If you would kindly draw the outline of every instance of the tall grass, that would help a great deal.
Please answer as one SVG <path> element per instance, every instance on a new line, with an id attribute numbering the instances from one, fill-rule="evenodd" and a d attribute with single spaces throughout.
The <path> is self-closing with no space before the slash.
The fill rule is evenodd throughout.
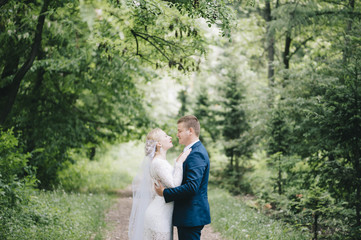
<path id="1" fill-rule="evenodd" d="M 16 207 L 1 208 L 0 215 L 0 239 L 15 240 L 39 239 L 40 240 L 65 239 L 69 240 L 98 239 L 103 239 L 103 229 L 107 227 L 104 219 L 106 210 L 115 203 L 116 197 L 114 194 L 109 194 L 119 189 L 123 189 L 131 183 L 133 177 L 138 170 L 144 155 L 143 145 L 136 142 L 129 142 L 131 143 L 120 144 L 112 146 L 106 146 L 98 151 L 95 159 L 91 161 L 84 155 L 79 154 L 74 154 L 74 158 L 77 160 L 76 164 L 71 164 L 59 174 L 61 183 L 60 190 L 50 191 L 29 190 L 28 192 L 23 192 L 24 200 L 19 199 Z"/>
<path id="2" fill-rule="evenodd" d="M 292 229 L 292 226 L 287 225 L 279 221 L 273 220 L 251 208 L 244 203 L 238 198 L 232 196 L 224 190 L 212 187 L 209 189 L 209 196 L 212 218 L 212 225 L 215 230 L 220 232 L 225 237 L 231 240 L 246 239 L 261 240 L 265 239 L 286 240 L 291 240 L 312 239 L 307 231 L 302 232 Z"/>
<path id="3" fill-rule="evenodd" d="M 21 204 L 18 208 L 6 209 L 2 209 L 2 214 L 6 214 L 7 220 L 0 228 L 3 236 L 8 240 L 40 240 L 65 239 L 69 240 L 98 239 L 103 239 L 102 230 L 106 225 L 104 221 L 104 216 L 105 210 L 109 208 L 111 204 L 115 203 L 115 198 L 109 195 L 103 194 L 91 195 L 93 194 L 68 193 L 58 190 L 49 192 L 41 191 L 37 191 L 32 194 L 31 199 L 27 204 Z"/>

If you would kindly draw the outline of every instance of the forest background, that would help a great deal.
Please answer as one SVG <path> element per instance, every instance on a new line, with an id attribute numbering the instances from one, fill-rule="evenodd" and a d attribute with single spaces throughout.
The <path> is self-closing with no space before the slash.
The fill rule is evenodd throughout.
<path id="1" fill-rule="evenodd" d="M 354 0 L 313 0 L 215 1 L 203 0 L 163 1 L 91 0 L 71 1 L 30 0 L 26 1 L 4 0 L 0 2 L 0 24 L 0 115 L 1 132 L 0 151 L 0 239 L 14 239 L 39 234 L 33 226 L 41 226 L 46 240 L 46 227 L 49 222 L 60 222 L 61 208 L 51 209 L 46 213 L 40 211 L 42 198 L 56 199 L 67 193 L 100 193 L 95 195 L 82 195 L 89 205 L 110 201 L 106 193 L 126 187 L 141 161 L 142 143 L 147 132 L 154 127 L 161 127 L 176 140 L 176 121 L 179 116 L 192 113 L 199 118 L 202 128 L 201 139 L 209 151 L 212 164 L 211 184 L 221 187 L 235 195 L 252 196 L 251 206 L 273 218 L 281 220 L 302 231 L 312 234 L 312 239 L 361 239 L 361 168 L 360 164 L 361 136 L 361 2 Z M 182 148 L 177 145 L 169 155 L 174 156 Z M 69 232 L 69 236 L 81 233 Z"/>

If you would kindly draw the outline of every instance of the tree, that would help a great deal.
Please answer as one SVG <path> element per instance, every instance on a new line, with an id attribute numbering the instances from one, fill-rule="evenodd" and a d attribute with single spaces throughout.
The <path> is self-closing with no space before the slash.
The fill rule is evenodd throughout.
<path id="1" fill-rule="evenodd" d="M 136 86 L 150 80 L 156 67 L 175 67 L 182 72 L 191 71 L 196 57 L 204 53 L 201 31 L 190 16 L 197 17 L 213 12 L 221 13 L 215 7 L 204 2 L 192 9 L 186 4 L 175 4 L 163 1 L 75 1 L 50 2 L 52 1 L 6 1 L 1 3 L 0 39 L 3 47 L 0 52 L 1 83 L 0 88 L 0 123 L 4 129 L 15 126 L 14 131 L 21 134 L 20 141 L 26 152 L 33 152 L 28 164 L 37 167 L 37 174 L 42 188 L 50 188 L 57 184 L 57 172 L 64 167 L 64 162 L 74 161 L 69 154 L 72 150 L 87 151 L 103 141 L 127 140 L 141 135 L 149 122 L 142 104 L 143 93 Z M 212 15 L 208 21 L 212 24 L 226 17 Z M 221 2 L 224 15 L 228 11 Z M 192 11 L 192 15 L 186 16 L 185 11 Z"/>
<path id="2" fill-rule="evenodd" d="M 269 135 L 270 137 L 268 145 L 268 152 L 273 155 L 271 159 L 276 161 L 276 163 L 271 162 L 271 166 L 275 166 L 277 170 L 277 176 L 276 180 L 278 189 L 278 194 L 281 195 L 284 191 L 284 183 L 283 174 L 284 168 L 282 162 L 288 160 L 283 158 L 291 153 L 289 149 L 291 144 L 290 140 L 290 131 L 288 126 L 286 120 L 287 119 L 285 114 L 282 110 L 279 103 L 276 108 L 272 109 L 272 115 L 269 126 L 269 131 L 270 131 Z"/>
<path id="3" fill-rule="evenodd" d="M 321 49 L 316 49 L 310 54 L 316 63 L 310 63 L 307 76 L 302 76 L 303 87 L 297 87 L 289 92 L 293 94 L 294 103 L 298 102 L 294 110 L 294 120 L 296 124 L 295 133 L 300 140 L 295 148 L 299 154 L 308 159 L 308 163 L 312 169 L 312 178 L 318 179 L 318 186 L 329 191 L 331 195 L 338 202 L 348 202 L 347 209 L 353 209 L 354 215 L 349 222 L 343 221 L 350 226 L 349 239 L 359 236 L 360 216 L 360 144 L 361 123 L 360 118 L 360 74 L 360 38 L 359 19 L 350 17 L 354 13 L 344 9 L 340 12 L 348 12 L 349 19 L 337 14 L 337 11 L 331 11 L 336 23 L 324 29 L 323 41 L 332 46 L 329 51 L 325 52 Z M 293 88 L 300 85 L 295 82 L 299 80 L 298 76 L 293 82 Z M 346 9 L 352 9 L 352 5 L 344 5 Z M 344 45 L 347 40 L 347 46 Z M 340 39 L 340 41 L 333 40 Z"/>
<path id="4" fill-rule="evenodd" d="M 179 109 L 178 116 L 179 117 L 185 116 L 187 112 L 187 91 L 185 90 L 181 90 L 178 94 L 178 99 L 181 103 L 181 108 Z"/>
<path id="5" fill-rule="evenodd" d="M 204 142 L 204 136 L 209 135 L 212 141 L 216 141 L 219 134 L 218 130 L 216 126 L 216 111 L 214 108 L 215 103 L 210 100 L 208 92 L 206 88 L 202 87 L 197 95 L 197 97 L 194 109 L 194 115 L 198 118 L 202 125 L 202 130 L 203 134 L 201 134 L 202 142 Z M 204 134 L 205 131 L 208 134 Z"/>
<path id="6" fill-rule="evenodd" d="M 268 135 L 271 139 L 267 148 L 273 152 L 280 151 L 275 156 L 290 155 L 284 158 L 278 158 L 278 187 L 279 193 L 287 190 L 282 184 L 282 171 L 288 178 L 292 173 L 301 176 L 304 166 L 305 174 L 303 179 L 298 177 L 291 185 L 299 190 L 304 190 L 315 182 L 319 190 L 335 199 L 338 205 L 347 204 L 343 211 L 353 211 L 352 220 L 348 222 L 345 218 L 338 217 L 348 228 L 348 238 L 353 239 L 359 236 L 359 226 L 360 208 L 358 199 L 359 185 L 359 145 L 359 87 L 359 69 L 360 3 L 356 1 L 308 1 L 265 1 L 257 2 L 258 14 L 264 17 L 264 21 L 260 21 L 263 27 L 266 59 L 269 85 L 273 94 L 269 106 L 273 107 L 274 114 L 269 121 L 270 130 Z M 287 167 L 299 156 L 303 157 L 297 164 L 300 169 Z M 247 8 L 243 17 L 253 17 L 254 9 Z M 322 218 L 314 219 L 314 225 L 323 221 L 321 225 L 327 222 L 325 214 Z M 281 107 L 277 105 L 279 98 L 282 103 Z M 317 194 L 317 190 L 311 190 L 311 194 Z"/>
<path id="7" fill-rule="evenodd" d="M 224 148 L 226 156 L 229 158 L 230 162 L 227 170 L 231 177 L 235 177 L 233 184 L 237 188 L 233 191 L 237 193 L 237 192 L 248 189 L 241 189 L 242 185 L 241 181 L 242 177 L 247 170 L 249 170 L 245 163 L 246 159 L 250 157 L 251 151 L 252 139 L 249 131 L 250 127 L 247 120 L 244 108 L 244 94 L 245 90 L 236 71 L 230 71 L 225 73 L 223 83 L 220 87 L 221 94 L 223 98 L 221 102 L 222 109 L 218 113 L 221 118 L 220 123 L 222 127 L 221 131 L 224 139 Z"/>
<path id="8" fill-rule="evenodd" d="M 11 48 L 5 50 L 4 53 L 10 57 L 3 62 L 4 66 L 1 76 L 1 80 L 6 81 L 8 77 L 13 77 L 10 83 L 0 88 L 0 102 L 1 106 L 0 119 L 0 125 L 4 124 L 13 106 L 21 83 L 24 77 L 31 67 L 39 53 L 42 40 L 42 35 L 45 19 L 50 2 L 50 0 L 45 0 L 41 8 L 36 25 L 34 40 L 33 40 L 30 52 L 27 56 L 22 56 L 23 52 L 14 50 L 19 43 L 19 45 L 24 41 L 17 41 L 15 35 L 17 28 L 20 28 L 19 16 L 14 17 L 12 15 L 9 20 L 11 27 L 11 23 L 15 25 L 15 29 L 12 33 L 11 29 L 7 32 L 14 37 L 12 38 L 8 38 L 8 43 Z M 26 4 L 21 3 L 13 9 L 19 12 L 27 8 Z M 24 62 L 20 68 L 18 66 L 21 57 L 24 58 Z M 11 8 L 11 4 L 6 2 L 2 4 Z M 5 30 L 5 22 L 1 26 L 2 30 Z M 13 12 L 7 9 L 1 9 L 5 12 Z M 3 32 L 2 37 L 6 38 Z"/>

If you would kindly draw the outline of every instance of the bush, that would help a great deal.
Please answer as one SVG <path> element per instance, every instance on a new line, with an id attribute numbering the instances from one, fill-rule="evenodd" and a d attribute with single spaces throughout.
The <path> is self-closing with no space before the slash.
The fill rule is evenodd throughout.
<path id="1" fill-rule="evenodd" d="M 0 210 L 1 208 L 0 217 L 0 239 L 7 239 L 6 233 L 10 231 L 12 227 L 8 226 L 8 222 L 15 216 L 19 216 L 19 212 L 22 206 L 27 204 L 30 200 L 30 197 L 33 192 L 36 181 L 31 168 L 26 165 L 31 154 L 24 154 L 18 146 L 18 141 L 11 128 L 7 131 L 0 130 Z"/>
<path id="2" fill-rule="evenodd" d="M 27 166 L 28 159 L 30 156 L 30 154 L 25 154 L 21 152 L 21 148 L 18 148 L 18 141 L 14 135 L 12 129 L 5 132 L 0 129 L 0 207 L 15 207 L 18 202 L 23 202 L 28 200 L 28 191 L 31 191 L 36 182 L 36 180 L 33 174 L 33 169 Z"/>
<path id="3" fill-rule="evenodd" d="M 228 239 L 255 239 L 259 240 L 264 239 L 292 239 L 294 240 L 311 239 L 307 229 L 298 230 L 294 230 L 293 227 L 280 221 L 277 221 L 256 211 L 248 206 L 237 197 L 233 197 L 225 191 L 220 189 L 211 187 L 209 193 L 209 199 L 212 217 L 212 226 L 224 236 Z"/>
<path id="4" fill-rule="evenodd" d="M 249 182 L 245 181 L 243 181 L 243 176 L 244 176 L 246 172 L 248 172 L 252 171 L 251 167 L 247 167 L 241 166 L 239 171 L 233 170 L 227 167 L 224 169 L 211 169 L 211 177 L 210 181 L 211 183 L 227 190 L 231 193 L 235 195 L 242 194 L 251 194 L 252 192 L 251 186 Z"/>

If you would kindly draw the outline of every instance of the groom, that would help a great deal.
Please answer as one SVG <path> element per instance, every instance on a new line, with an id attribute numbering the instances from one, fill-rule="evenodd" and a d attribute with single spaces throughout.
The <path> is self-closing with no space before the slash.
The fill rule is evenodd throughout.
<path id="1" fill-rule="evenodd" d="M 173 188 L 169 188 L 165 189 L 162 185 L 155 185 L 155 189 L 158 195 L 163 196 L 167 203 L 174 201 L 173 221 L 173 225 L 177 227 L 179 240 L 199 240 L 201 235 L 201 231 L 205 225 L 211 223 L 207 191 L 210 164 L 208 154 L 203 144 L 199 141 L 200 129 L 200 124 L 197 118 L 192 115 L 182 117 L 178 121 L 178 131 L 177 135 L 180 144 L 185 146 L 184 151 L 192 148 L 191 152 L 183 164 L 183 178 L 181 186 Z"/>

